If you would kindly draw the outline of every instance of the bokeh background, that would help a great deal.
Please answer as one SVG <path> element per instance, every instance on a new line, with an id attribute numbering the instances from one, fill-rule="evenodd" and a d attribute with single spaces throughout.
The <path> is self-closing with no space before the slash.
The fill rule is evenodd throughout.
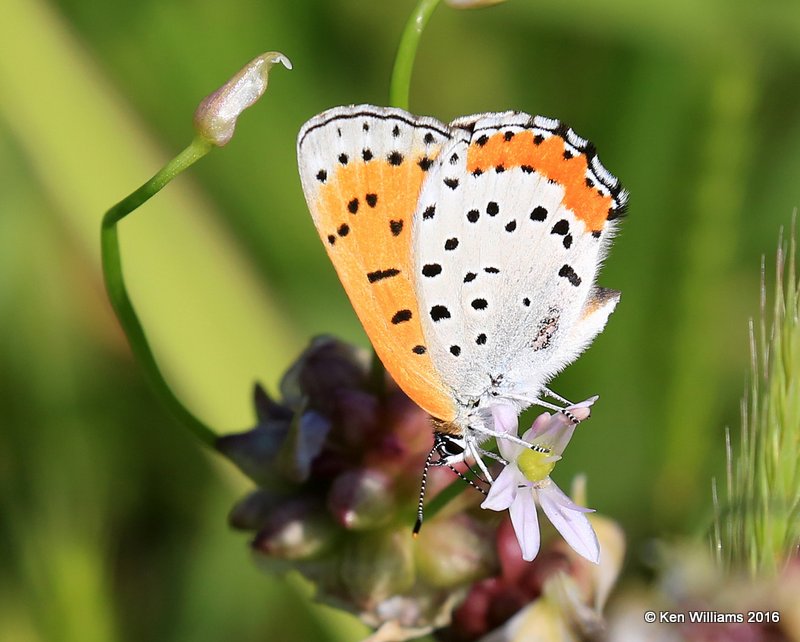
<path id="1" fill-rule="evenodd" d="M 192 137 L 191 116 L 197 103 L 252 57 L 267 49 L 290 56 L 295 71 L 274 68 L 266 99 L 244 115 L 228 148 L 214 152 L 122 225 L 124 257 L 134 299 L 169 379 L 189 406 L 221 432 L 247 428 L 253 421 L 249 392 L 256 379 L 274 391 L 280 374 L 313 334 L 330 333 L 361 344 L 367 343 L 313 229 L 302 197 L 294 154 L 296 132 L 306 119 L 332 105 L 363 102 L 386 104 L 391 61 L 412 0 L 225 0 L 5 0 L 0 8 L 0 539 L 0 639 L 17 641 L 264 640 L 354 640 L 364 631 L 353 619 L 310 602 L 310 589 L 297 579 L 262 575 L 250 561 L 245 538 L 226 527 L 226 511 L 249 485 L 231 466 L 204 451 L 161 409 L 133 361 L 105 300 L 99 270 L 98 228 L 102 212 L 152 174 Z M 724 427 L 735 426 L 748 363 L 747 320 L 757 312 L 760 256 L 772 257 L 778 233 L 800 201 L 800 5 L 790 0 L 676 0 L 649 4 L 630 0 L 513 0 L 488 10 L 460 11 L 441 5 L 423 37 L 412 86 L 411 109 L 443 120 L 478 111 L 517 109 L 561 118 L 597 145 L 604 162 L 632 192 L 630 209 L 599 283 L 624 291 L 621 304 L 595 345 L 553 384 L 567 398 L 602 397 L 554 476 L 564 485 L 578 471 L 588 475 L 590 505 L 620 521 L 630 538 L 626 576 L 641 575 L 652 538 L 705 537 L 710 517 L 711 478 L 724 473 Z"/>

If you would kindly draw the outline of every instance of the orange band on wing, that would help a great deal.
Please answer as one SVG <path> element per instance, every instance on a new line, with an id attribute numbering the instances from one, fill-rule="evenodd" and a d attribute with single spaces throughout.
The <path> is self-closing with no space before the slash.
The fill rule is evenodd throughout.
<path id="1" fill-rule="evenodd" d="M 554 135 L 536 144 L 532 130 L 518 132 L 509 140 L 502 132 L 493 135 L 482 145 L 477 142 L 471 144 L 468 151 L 467 166 L 469 172 L 480 171 L 487 171 L 499 165 L 507 169 L 518 167 L 529 167 L 546 178 L 554 180 L 564 187 L 565 193 L 562 203 L 572 211 L 577 218 L 583 221 L 589 231 L 598 231 L 603 229 L 612 205 L 612 197 L 604 195 L 586 183 L 587 159 L 585 154 L 564 158 L 565 148 L 564 141 L 559 135 Z"/>
<path id="2" fill-rule="evenodd" d="M 382 159 L 350 163 L 339 167 L 320 189 L 312 208 L 315 212 L 318 230 L 347 294 L 379 357 L 400 387 L 423 409 L 438 419 L 450 422 L 455 416 L 454 402 L 435 369 L 425 344 L 414 285 L 412 246 L 412 222 L 429 158 L 404 158 L 397 153 L 388 162 Z"/>

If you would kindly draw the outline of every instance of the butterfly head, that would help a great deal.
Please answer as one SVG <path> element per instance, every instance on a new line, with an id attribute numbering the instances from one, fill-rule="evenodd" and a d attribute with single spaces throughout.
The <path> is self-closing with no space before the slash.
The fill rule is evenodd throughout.
<path id="1" fill-rule="evenodd" d="M 434 434 L 434 444 L 432 452 L 438 453 L 439 459 L 431 462 L 430 465 L 439 466 L 451 466 L 464 461 L 466 449 L 466 440 L 464 436 L 457 436 L 443 432 L 436 431 Z"/>

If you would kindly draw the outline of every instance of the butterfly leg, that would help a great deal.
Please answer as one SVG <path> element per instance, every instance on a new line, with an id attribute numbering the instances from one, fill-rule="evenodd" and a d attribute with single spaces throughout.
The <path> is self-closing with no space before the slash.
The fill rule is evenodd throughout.
<path id="1" fill-rule="evenodd" d="M 469 453 L 474 459 L 476 464 L 483 474 L 488 483 L 493 483 L 493 478 L 482 459 L 478 448 L 475 443 L 474 439 L 468 438 L 467 441 L 467 449 Z"/>
<path id="2" fill-rule="evenodd" d="M 508 463 L 504 458 L 493 452 L 478 447 L 477 450 L 481 455 L 502 463 L 503 465 L 507 465 Z"/>
<path id="3" fill-rule="evenodd" d="M 574 404 L 545 386 L 541 389 L 546 393 L 546 395 L 562 403 L 566 408 Z"/>
<path id="4" fill-rule="evenodd" d="M 514 435 L 505 432 L 501 432 L 490 429 L 483 426 L 472 426 L 472 430 L 479 432 L 487 436 L 487 438 L 492 437 L 496 439 L 502 439 L 523 446 L 528 449 L 531 448 L 531 444 Z M 554 406 L 553 410 L 561 410 Z"/>

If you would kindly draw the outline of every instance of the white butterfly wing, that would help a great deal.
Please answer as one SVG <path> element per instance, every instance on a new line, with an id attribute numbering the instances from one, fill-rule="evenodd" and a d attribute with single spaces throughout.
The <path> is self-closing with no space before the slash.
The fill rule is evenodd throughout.
<path id="1" fill-rule="evenodd" d="M 601 166 L 591 145 L 558 121 L 516 113 L 471 116 L 452 123 L 452 138 L 437 158 L 438 168 L 424 183 L 415 216 L 414 247 L 416 287 L 423 330 L 432 361 L 461 406 L 467 407 L 486 395 L 535 398 L 544 383 L 574 359 L 603 327 L 619 296 L 616 292 L 594 287 L 595 277 L 613 230 L 613 222 L 625 207 L 626 195 L 616 179 Z"/>

